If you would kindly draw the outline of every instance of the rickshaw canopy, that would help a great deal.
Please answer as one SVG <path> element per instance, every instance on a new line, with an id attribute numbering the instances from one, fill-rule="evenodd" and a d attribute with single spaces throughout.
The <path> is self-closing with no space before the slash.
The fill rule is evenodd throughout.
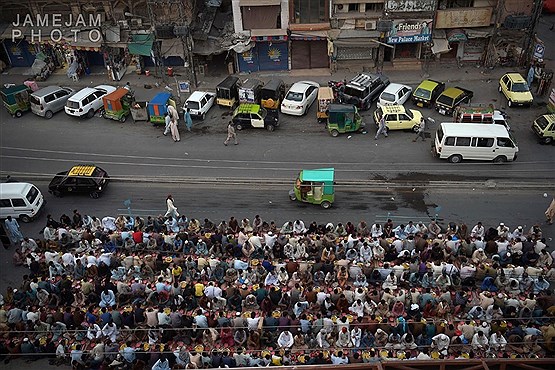
<path id="1" fill-rule="evenodd" d="M 20 94 L 20 93 L 24 92 L 27 94 L 31 91 L 29 87 L 25 85 L 18 85 L 7 88 L 2 88 L 1 90 L 2 100 L 6 103 L 11 105 L 12 104 L 16 104 L 16 95 Z"/>
<path id="2" fill-rule="evenodd" d="M 111 111 L 117 111 L 122 109 L 122 105 L 121 100 L 124 97 L 128 94 L 129 94 L 129 90 L 128 90 L 124 88 L 118 88 L 118 89 L 107 95 L 103 97 L 103 101 L 105 109 Z"/>
<path id="3" fill-rule="evenodd" d="M 333 194 L 334 168 L 321 168 L 323 169 L 306 170 L 302 170 L 299 175 L 300 182 L 305 182 L 324 183 L 323 194 Z"/>
<path id="4" fill-rule="evenodd" d="M 150 116 L 164 116 L 167 110 L 166 106 L 172 94 L 168 92 L 160 92 L 149 102 L 148 107 L 148 111 Z"/>

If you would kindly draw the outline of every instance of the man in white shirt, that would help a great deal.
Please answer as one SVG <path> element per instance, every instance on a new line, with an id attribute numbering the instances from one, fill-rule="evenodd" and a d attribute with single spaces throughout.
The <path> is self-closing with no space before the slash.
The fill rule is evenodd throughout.
<path id="1" fill-rule="evenodd" d="M 256 317 L 256 316 L 255 312 L 251 312 L 251 316 L 247 318 L 247 327 L 249 331 L 254 331 L 258 330 L 258 328 L 260 317 Z"/>
<path id="2" fill-rule="evenodd" d="M 286 330 L 279 335 L 277 343 L 279 348 L 291 348 L 294 343 L 293 335 L 292 335 L 290 331 Z"/>
<path id="3" fill-rule="evenodd" d="M 485 229 L 482 224 L 481 222 L 478 222 L 473 228 L 471 232 L 471 237 L 476 238 L 483 238 L 485 235 Z"/>
<path id="4" fill-rule="evenodd" d="M 220 298 L 222 295 L 222 289 L 214 285 L 214 282 L 209 282 L 209 285 L 204 289 L 204 293 L 207 298 L 212 299 L 216 297 Z"/>

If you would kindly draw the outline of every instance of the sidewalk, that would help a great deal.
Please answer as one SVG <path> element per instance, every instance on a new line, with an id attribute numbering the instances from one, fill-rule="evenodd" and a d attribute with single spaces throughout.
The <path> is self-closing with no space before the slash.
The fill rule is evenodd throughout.
<path id="1" fill-rule="evenodd" d="M 470 66 L 464 66 L 459 68 L 455 65 L 431 65 L 427 75 L 421 70 L 384 71 L 390 81 L 415 86 L 419 84 L 422 80 L 428 78 L 444 82 L 449 85 L 460 85 L 464 87 L 465 83 L 473 81 L 481 81 L 485 83 L 496 83 L 503 73 L 518 70 L 522 75 L 526 72 L 515 68 L 497 68 L 492 70 Z M 103 84 L 122 86 L 129 82 L 134 90 L 138 101 L 148 101 L 157 93 L 163 90 L 166 85 L 160 77 L 140 75 L 133 73 L 128 73 L 118 82 L 111 81 L 103 67 L 95 67 L 90 75 L 84 76 L 78 81 L 73 81 L 66 76 L 65 70 L 56 70 L 46 81 L 38 82 L 39 87 L 54 85 L 68 86 L 76 89 Z M 281 78 L 288 85 L 300 80 L 313 80 L 326 87 L 328 80 L 337 80 L 350 79 L 363 69 L 357 72 L 350 70 L 340 70 L 333 74 L 327 69 L 280 71 L 263 71 L 249 74 L 245 73 L 236 74 L 242 79 L 255 78 L 265 81 L 275 77 Z M 31 77 L 29 74 L 30 68 L 17 67 L 9 69 L 2 74 L 2 84 L 9 83 L 20 84 Z M 199 86 L 195 90 L 215 91 L 216 86 L 228 75 L 223 74 L 218 76 L 206 76 L 198 75 Z M 185 68 L 174 67 L 174 77 L 166 77 L 167 83 L 177 98 L 177 81 L 186 80 Z M 182 103 L 189 94 L 185 93 L 181 97 Z"/>

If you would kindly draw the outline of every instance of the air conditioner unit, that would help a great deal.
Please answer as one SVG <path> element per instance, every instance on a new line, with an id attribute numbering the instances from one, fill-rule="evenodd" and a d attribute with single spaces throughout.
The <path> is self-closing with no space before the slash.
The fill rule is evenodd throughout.
<path id="1" fill-rule="evenodd" d="M 364 29 L 367 30 L 375 30 L 377 27 L 377 21 L 365 21 L 364 25 Z"/>
<path id="2" fill-rule="evenodd" d="M 336 6 L 335 4 L 335 12 L 338 13 L 347 13 L 349 8 L 348 9 L 348 5 L 341 4 L 337 4 Z"/>

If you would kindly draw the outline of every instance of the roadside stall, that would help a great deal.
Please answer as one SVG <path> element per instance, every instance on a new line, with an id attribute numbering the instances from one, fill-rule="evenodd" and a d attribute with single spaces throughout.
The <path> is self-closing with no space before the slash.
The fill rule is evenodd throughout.
<path id="1" fill-rule="evenodd" d="M 132 97 L 130 91 L 124 88 L 119 88 L 111 93 L 103 97 L 104 111 L 104 118 L 109 119 L 116 120 L 122 122 L 126 121 L 127 117 L 130 113 L 130 109 L 132 102 Z"/>
<path id="2" fill-rule="evenodd" d="M 132 105 L 130 111 L 134 122 L 141 121 L 149 121 L 148 111 L 147 108 L 148 102 L 138 102 L 134 101 Z"/>
<path id="3" fill-rule="evenodd" d="M 166 115 L 168 105 L 172 105 L 175 109 L 176 103 L 172 98 L 172 94 L 168 92 L 160 92 L 148 103 L 147 108 L 150 122 L 154 124 L 165 124 L 165 113 Z"/>
<path id="4" fill-rule="evenodd" d="M 328 109 L 330 104 L 334 102 L 334 93 L 332 87 L 319 87 L 318 92 L 318 103 L 317 118 L 319 122 L 325 121 L 328 117 Z"/>

